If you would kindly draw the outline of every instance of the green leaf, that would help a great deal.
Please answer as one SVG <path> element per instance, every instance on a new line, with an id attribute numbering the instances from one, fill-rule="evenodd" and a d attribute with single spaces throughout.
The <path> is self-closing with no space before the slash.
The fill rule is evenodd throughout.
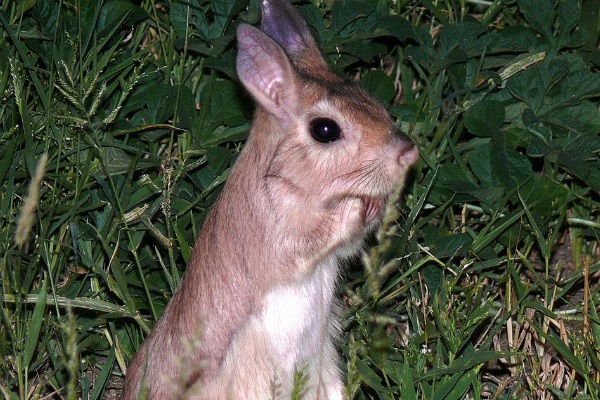
<path id="1" fill-rule="evenodd" d="M 590 372 L 588 367 L 581 358 L 574 354 L 570 347 L 566 344 L 551 330 L 546 331 L 534 323 L 531 324 L 539 335 L 549 342 L 549 343 L 564 359 L 577 373 L 583 376 L 587 376 Z"/>
<path id="2" fill-rule="evenodd" d="M 23 365 L 29 367 L 38 344 L 40 333 L 45 312 L 47 291 L 47 278 L 45 277 L 38 293 L 38 297 L 30 320 L 25 341 L 23 357 Z"/>
<path id="3" fill-rule="evenodd" d="M 417 393 L 415 390 L 415 383 L 414 383 L 409 363 L 405 362 L 402 368 L 402 381 L 400 387 L 400 393 L 402 393 L 402 400 L 417 400 Z"/>
<path id="4" fill-rule="evenodd" d="M 554 22 L 555 15 L 554 6 L 553 7 L 554 2 L 545 0 L 518 0 L 517 2 L 521 11 L 527 20 L 531 27 L 539 33 L 545 36 L 547 40 L 552 40 L 552 26 Z"/>
<path id="5" fill-rule="evenodd" d="M 504 107 L 501 102 L 493 100 L 486 100 L 475 104 L 466 111 L 464 118 L 465 127 L 473 134 L 482 137 L 496 137 L 500 130 L 505 118 Z"/>
<path id="6" fill-rule="evenodd" d="M 224 34 L 229 24 L 236 14 L 237 14 L 246 6 L 247 0 L 220 0 L 210 2 L 212 8 L 214 19 L 214 24 L 212 30 L 213 37 L 218 37 Z"/>
<path id="7" fill-rule="evenodd" d="M 440 42 L 439 47 L 440 56 L 443 58 L 450 58 L 453 53 L 455 54 L 460 49 L 465 56 L 464 59 L 467 59 L 467 50 L 475 48 L 477 46 L 479 36 L 486 32 L 486 27 L 480 23 L 474 22 L 466 22 L 459 24 L 448 24 L 443 26 L 440 32 L 439 37 Z M 454 61 L 458 61 L 460 59 L 453 57 Z"/>
<path id="8" fill-rule="evenodd" d="M 545 224 L 559 214 L 562 213 L 567 205 L 569 195 L 569 191 L 559 184 L 545 176 L 532 176 L 524 185 L 520 187 L 519 192 L 526 207 L 531 213 L 537 224 L 538 224 L 546 229 Z"/>
<path id="9" fill-rule="evenodd" d="M 173 227 L 177 240 L 179 250 L 187 265 L 191 257 L 192 251 L 192 247 L 186 239 L 186 233 L 179 223 L 175 223 Z M 179 222 L 180 220 L 176 221 Z"/>
<path id="10" fill-rule="evenodd" d="M 540 114 L 544 114 L 546 112 L 551 113 L 556 109 L 560 107 L 578 105 L 582 100 L 593 97 L 597 97 L 600 92 L 600 75 L 586 70 L 578 70 L 570 72 L 559 80 L 557 85 L 547 94 L 553 99 L 542 107 Z M 574 65 L 576 61 L 566 57 L 566 61 Z"/>
<path id="11" fill-rule="evenodd" d="M 563 57 L 551 60 L 545 60 L 544 62 L 532 65 L 523 71 L 516 74 L 508 80 L 507 87 L 514 96 L 528 104 L 537 116 L 543 104 L 544 99 L 549 90 L 562 80 L 569 73 L 569 66 L 567 61 Z"/>
<path id="12" fill-rule="evenodd" d="M 570 34 L 576 27 L 580 17 L 580 10 L 579 5 L 577 0 L 567 0 L 559 2 L 557 13 L 557 18 L 559 23 L 560 29 L 560 41 L 559 45 L 567 44 Z"/>
<path id="13" fill-rule="evenodd" d="M 116 353 L 115 352 L 115 347 L 112 347 L 110 350 L 99 373 L 94 381 L 94 389 L 92 394 L 91 399 L 101 399 L 102 394 L 105 389 L 106 384 L 113 368 Z"/>
<path id="14" fill-rule="evenodd" d="M 443 380 L 441 385 L 436 389 L 432 397 L 434 399 L 454 400 L 463 399 L 465 396 L 456 397 L 458 393 L 456 392 L 463 392 L 463 390 L 466 390 L 465 385 L 467 387 L 471 384 L 473 379 L 476 377 L 476 373 L 474 371 L 470 371 L 466 373 L 462 372 L 456 373 L 451 376 L 447 379 Z"/>
<path id="15" fill-rule="evenodd" d="M 230 127 L 234 127 L 246 123 L 248 119 L 245 114 L 244 106 L 242 102 L 243 98 L 241 88 L 232 82 L 227 80 L 217 80 L 211 90 L 212 95 L 209 99 L 207 104 L 201 104 L 200 107 L 206 108 L 206 114 L 205 124 L 202 130 L 202 134 L 199 139 L 201 143 L 218 143 L 223 141 L 217 136 L 221 133 L 214 130 L 221 125 L 226 125 Z"/>
<path id="16" fill-rule="evenodd" d="M 332 25 L 331 29 L 335 32 L 340 32 L 341 36 L 348 36 L 359 31 L 360 25 L 356 23 L 358 21 L 363 22 L 369 15 L 373 13 L 373 7 L 369 3 L 353 0 L 341 0 L 333 2 L 331 11 L 332 19 Z"/>
<path id="17" fill-rule="evenodd" d="M 357 361 L 357 369 L 361 379 L 364 383 L 378 391 L 383 392 L 386 390 L 381 384 L 381 379 L 360 357 Z"/>
<path id="18" fill-rule="evenodd" d="M 36 0 L 22 0 L 17 3 L 16 14 L 17 16 L 21 17 L 30 9 L 36 4 Z"/>
<path id="19" fill-rule="evenodd" d="M 464 399 L 468 389 L 475 384 L 478 377 L 476 370 L 472 370 L 463 375 L 459 380 L 452 388 L 447 395 L 440 397 L 446 400 L 459 400 Z"/>
<path id="20" fill-rule="evenodd" d="M 438 228 L 430 227 L 424 227 L 424 234 L 429 239 L 425 242 L 431 253 L 436 257 L 442 259 L 444 258 L 465 255 L 466 251 L 472 242 L 471 236 L 465 233 L 460 234 L 440 232 Z"/>
<path id="21" fill-rule="evenodd" d="M 387 104 L 391 103 L 395 96 L 396 92 L 394 85 L 394 81 L 386 74 L 382 71 L 376 70 L 374 71 L 370 71 L 360 80 L 360 84 L 383 104 Z"/>
<path id="22" fill-rule="evenodd" d="M 373 30 L 374 37 L 387 36 L 391 36 L 402 42 L 408 39 L 415 39 L 416 37 L 413 26 L 404 18 L 398 15 L 382 15 L 377 17 L 377 20 L 374 32 Z"/>

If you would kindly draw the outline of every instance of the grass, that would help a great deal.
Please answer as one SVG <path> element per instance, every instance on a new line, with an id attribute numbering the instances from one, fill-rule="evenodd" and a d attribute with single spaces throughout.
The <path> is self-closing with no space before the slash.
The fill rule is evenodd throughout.
<path id="1" fill-rule="evenodd" d="M 318 36 L 330 64 L 337 72 L 358 81 L 382 101 L 420 149 L 420 160 L 398 206 L 390 208 L 385 224 L 360 263 L 348 268 L 341 289 L 346 307 L 342 345 L 349 397 L 359 399 L 600 399 L 600 321 L 598 317 L 600 262 L 600 143 L 599 6 L 595 0 L 437 1 L 337 1 L 302 2 L 299 7 Z M 115 398 L 122 383 L 122 372 L 176 288 L 203 220 L 226 178 L 248 131 L 253 106 L 235 79 L 235 27 L 239 22 L 259 23 L 258 2 L 238 0 L 155 3 L 151 1 L 5 1 L 0 7 L 1 40 L 0 57 L 0 297 L 0 391 L 6 399 L 53 398 Z"/>

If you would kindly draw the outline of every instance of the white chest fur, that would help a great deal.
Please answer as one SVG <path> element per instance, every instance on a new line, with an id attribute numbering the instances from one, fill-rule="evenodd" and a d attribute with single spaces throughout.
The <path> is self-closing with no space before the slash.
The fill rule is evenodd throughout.
<path id="1" fill-rule="evenodd" d="M 335 324 L 333 313 L 333 302 L 337 272 L 337 260 L 333 257 L 323 263 L 310 275 L 301 281 L 293 284 L 275 288 L 266 295 L 264 302 L 264 307 L 260 316 L 264 331 L 269 338 L 272 346 L 274 360 L 281 378 L 288 378 L 293 377 L 294 371 L 303 370 L 310 375 L 322 376 L 323 369 L 328 369 L 330 364 L 335 362 L 336 357 L 331 358 L 331 340 L 332 328 Z"/>
<path id="2" fill-rule="evenodd" d="M 332 256 L 327 261 L 320 264 L 313 273 L 303 279 L 292 284 L 276 287 L 269 291 L 263 299 L 260 310 L 250 318 L 243 328 L 234 336 L 221 370 L 225 383 L 219 380 L 204 386 L 210 395 L 201 399 L 239 398 L 235 394 L 246 393 L 246 398 L 267 399 L 289 399 L 291 394 L 296 372 L 302 371 L 306 378 L 302 392 L 302 399 L 339 400 L 343 399 L 343 385 L 339 373 L 337 352 L 331 338 L 337 333 L 334 306 L 335 283 L 338 269 L 336 257 Z"/>

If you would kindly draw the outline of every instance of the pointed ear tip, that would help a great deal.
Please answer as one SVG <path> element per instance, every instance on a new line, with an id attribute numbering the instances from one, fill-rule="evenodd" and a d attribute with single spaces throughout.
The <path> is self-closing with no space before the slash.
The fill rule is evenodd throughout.
<path id="1" fill-rule="evenodd" d="M 239 37 L 248 33 L 253 29 L 256 29 L 251 26 L 251 25 L 243 23 L 239 25 L 238 26 L 236 30 L 237 35 L 238 39 Z"/>

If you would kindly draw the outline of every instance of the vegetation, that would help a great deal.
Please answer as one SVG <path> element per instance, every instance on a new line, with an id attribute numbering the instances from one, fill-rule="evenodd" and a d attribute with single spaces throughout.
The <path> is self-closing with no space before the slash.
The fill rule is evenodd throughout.
<path id="1" fill-rule="evenodd" d="M 335 71 L 357 81 L 379 98 L 419 147 L 421 158 L 397 208 L 390 207 L 384 226 L 361 262 L 347 268 L 341 290 L 346 308 L 342 346 L 350 398 L 399 399 L 600 399 L 600 247 L 600 101 L 599 3 L 594 0 L 395 0 L 300 1 L 299 5 Z M 125 367 L 164 308 L 180 280 L 197 233 L 239 153 L 250 124 L 253 104 L 235 79 L 235 28 L 240 22 L 259 23 L 258 0 L 179 0 L 167 2 L 116 0 L 9 0 L 0 5 L 0 279 L 0 391 L 6 399 L 53 398 L 112 398 L 118 395 Z"/>

